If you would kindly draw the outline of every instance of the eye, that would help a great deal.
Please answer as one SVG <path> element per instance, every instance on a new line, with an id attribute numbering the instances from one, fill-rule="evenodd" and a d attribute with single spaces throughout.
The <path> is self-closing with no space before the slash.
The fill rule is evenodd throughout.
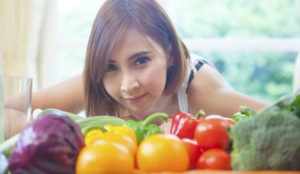
<path id="1" fill-rule="evenodd" d="M 137 65 L 142 65 L 147 63 L 150 59 L 148 57 L 144 56 L 143 57 L 139 57 L 135 60 L 134 64 Z"/>
<path id="2" fill-rule="evenodd" d="M 117 70 L 118 67 L 114 64 L 112 63 L 108 63 L 107 67 L 106 68 L 106 72 L 109 72 Z"/>

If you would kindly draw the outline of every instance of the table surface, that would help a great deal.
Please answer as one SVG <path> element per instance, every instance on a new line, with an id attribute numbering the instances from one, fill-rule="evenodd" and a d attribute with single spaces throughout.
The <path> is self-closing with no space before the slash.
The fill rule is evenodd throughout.
<path id="1" fill-rule="evenodd" d="M 298 173 L 300 174 L 300 171 L 220 171 L 202 170 L 190 170 L 192 171 L 182 172 L 180 173 L 185 174 L 298 174 Z M 133 174 L 156 174 L 153 172 L 154 173 L 148 172 L 143 172 L 137 171 Z M 181 172 L 161 172 L 158 174 L 178 174 Z"/>

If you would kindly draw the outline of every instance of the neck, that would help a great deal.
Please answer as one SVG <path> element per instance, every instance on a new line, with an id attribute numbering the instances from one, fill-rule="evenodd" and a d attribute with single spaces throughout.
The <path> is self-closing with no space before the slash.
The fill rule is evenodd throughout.
<path id="1" fill-rule="evenodd" d="M 172 94 L 168 95 L 164 95 L 160 98 L 158 102 L 151 107 L 146 114 L 149 115 L 156 112 L 163 112 L 167 114 L 170 118 L 174 116 L 173 115 L 179 108 L 178 103 L 177 94 Z"/>

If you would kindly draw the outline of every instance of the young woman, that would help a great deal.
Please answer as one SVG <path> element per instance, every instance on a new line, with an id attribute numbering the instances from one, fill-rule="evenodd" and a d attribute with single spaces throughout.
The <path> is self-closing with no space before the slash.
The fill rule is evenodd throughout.
<path id="1" fill-rule="evenodd" d="M 266 103 L 259 101 L 235 91 L 222 77 L 214 67 L 201 58 L 191 55 L 177 34 L 169 18 L 160 6 L 153 0 L 107 0 L 103 5 L 97 15 L 92 29 L 88 45 L 84 73 L 80 75 L 53 87 L 33 93 L 33 108 L 42 108 L 53 107 L 73 112 L 77 112 L 85 108 L 87 116 L 110 114 L 124 118 L 133 118 L 137 120 L 142 119 L 155 112 L 166 112 L 170 117 L 179 110 L 195 114 L 201 108 L 208 114 L 219 114 L 225 116 L 229 116 L 238 111 L 240 106 L 244 105 L 259 110 L 266 106 Z"/>

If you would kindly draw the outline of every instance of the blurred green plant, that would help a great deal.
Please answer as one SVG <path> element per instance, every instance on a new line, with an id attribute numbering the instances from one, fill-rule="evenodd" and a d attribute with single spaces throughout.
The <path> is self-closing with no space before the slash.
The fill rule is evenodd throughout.
<path id="1" fill-rule="evenodd" d="M 280 97 L 292 91 L 292 87 L 294 64 L 295 58 L 297 54 L 296 52 L 282 52 L 277 53 L 271 52 L 231 52 L 202 52 L 197 54 L 207 59 L 216 66 L 216 67 L 229 83 L 237 90 L 249 95 L 268 101 L 274 101 Z"/>
<path id="2" fill-rule="evenodd" d="M 250 38 L 254 37 L 261 38 L 279 38 L 300 37 L 300 0 L 285 0 L 281 1 L 267 0 L 262 1 L 260 0 L 211 0 L 190 0 L 184 1 L 176 0 L 171 3 L 173 3 L 172 10 L 170 14 L 176 26 L 182 37 L 187 38 L 218 38 L 222 37 L 239 38 Z"/>

